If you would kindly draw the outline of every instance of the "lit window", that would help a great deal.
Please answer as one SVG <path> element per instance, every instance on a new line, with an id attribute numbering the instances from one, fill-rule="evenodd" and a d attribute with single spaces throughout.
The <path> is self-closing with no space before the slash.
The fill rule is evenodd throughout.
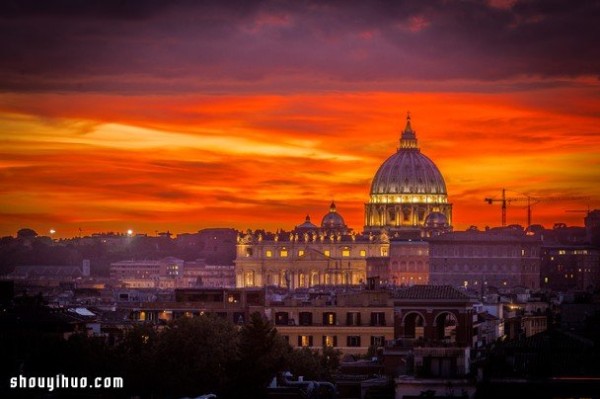
<path id="1" fill-rule="evenodd" d="M 266 257 L 272 257 L 272 252 L 271 250 L 267 250 L 266 253 Z"/>
<path id="2" fill-rule="evenodd" d="M 345 257 L 349 257 L 350 255 L 350 250 L 345 248 L 345 249 L 342 250 L 342 256 Z"/>
<path id="3" fill-rule="evenodd" d="M 285 249 L 281 249 L 280 253 L 280 257 L 287 257 L 288 255 L 288 250 L 284 248 Z"/>
<path id="4" fill-rule="evenodd" d="M 323 336 L 323 346 L 326 347 L 333 347 L 337 346 L 337 341 L 336 336 Z"/>
<path id="5" fill-rule="evenodd" d="M 298 256 L 304 256 L 305 252 L 303 249 L 299 249 L 301 250 L 298 250 Z"/>
<path id="6" fill-rule="evenodd" d="M 336 317 L 335 313 L 331 312 L 327 312 L 323 314 L 323 324 L 326 325 L 335 325 L 336 321 Z"/>
<path id="7" fill-rule="evenodd" d="M 298 337 L 298 346 L 303 347 L 307 347 L 312 346 L 312 336 L 302 335 Z"/>
<path id="8" fill-rule="evenodd" d="M 381 256 L 384 257 L 388 256 L 388 248 L 384 247 L 382 247 L 380 248 Z"/>
<path id="9" fill-rule="evenodd" d="M 360 256 L 362 257 L 366 257 L 366 250 L 360 250 Z"/>
<path id="10" fill-rule="evenodd" d="M 324 255 L 328 257 L 330 256 L 330 250 L 324 250 Z"/>

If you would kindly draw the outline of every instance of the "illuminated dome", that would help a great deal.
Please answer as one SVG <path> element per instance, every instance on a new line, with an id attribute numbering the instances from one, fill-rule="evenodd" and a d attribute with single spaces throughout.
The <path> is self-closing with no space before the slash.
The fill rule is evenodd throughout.
<path id="1" fill-rule="evenodd" d="M 447 227 L 448 225 L 448 221 L 445 215 L 439 212 L 433 212 L 427 216 L 425 223 L 425 226 L 429 228 L 440 228 Z"/>
<path id="2" fill-rule="evenodd" d="M 321 228 L 327 230 L 347 230 L 347 227 L 341 215 L 337 213 L 336 206 L 333 201 L 330 206 L 329 212 L 323 217 L 321 224 Z"/>
<path id="3" fill-rule="evenodd" d="M 448 202 L 445 181 L 437 166 L 428 157 L 421 153 L 417 143 L 416 132 L 412 129 L 410 115 L 407 118 L 406 126 L 401 135 L 400 145 L 396 152 L 387 159 L 378 169 L 373 179 L 371 186 L 369 203 L 365 205 L 365 231 L 396 230 L 425 227 L 427 216 L 437 213 L 445 218 L 446 225 L 450 225 L 451 217 L 451 206 Z M 439 215 L 432 219 L 439 219 Z"/>
<path id="4" fill-rule="evenodd" d="M 374 177 L 372 182 L 370 194 L 375 195 L 404 194 L 422 194 L 447 195 L 446 186 L 443 178 L 440 172 L 434 163 L 426 156 L 421 153 L 418 148 L 412 148 L 409 150 L 400 148 L 397 152 L 388 158 L 380 167 Z"/>

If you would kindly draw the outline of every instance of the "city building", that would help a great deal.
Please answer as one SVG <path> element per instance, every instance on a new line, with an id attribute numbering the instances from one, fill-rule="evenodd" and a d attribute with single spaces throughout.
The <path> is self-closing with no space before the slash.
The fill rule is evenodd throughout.
<path id="1" fill-rule="evenodd" d="M 540 282 L 540 288 L 555 291 L 581 291 L 588 290 L 592 291 L 600 287 L 600 249 L 589 245 L 567 245 L 556 243 L 545 244 L 541 249 Z"/>
<path id="2" fill-rule="evenodd" d="M 32 265 L 16 266 L 13 271 L 0 277 L 0 279 L 13 281 L 22 285 L 23 283 L 28 285 L 35 286 L 57 287 L 62 284 L 80 281 L 84 278 L 90 278 L 90 261 L 86 259 L 82 261 L 82 266 L 58 266 Z"/>
<path id="3" fill-rule="evenodd" d="M 229 265 L 233 265 L 236 253 L 236 238 L 238 233 L 235 229 L 227 228 L 207 228 L 192 234 L 186 233 L 182 234 L 178 234 L 175 240 L 175 246 L 186 253 L 193 255 L 193 259 L 199 258 L 204 259 L 208 264 Z"/>
<path id="4" fill-rule="evenodd" d="M 168 289 L 202 287 L 234 287 L 234 265 L 210 265 L 201 259 L 189 262 L 173 257 L 167 257 L 157 260 L 128 260 L 110 263 L 110 277 L 121 286 L 128 288 L 146 289 L 151 288 Z"/>
<path id="5" fill-rule="evenodd" d="M 192 317 L 202 315 L 212 315 L 224 318 L 236 324 L 242 324 L 249 320 L 249 315 L 255 311 L 263 312 L 265 300 L 264 290 L 254 289 L 245 289 L 194 288 L 190 289 L 175 289 L 175 301 L 155 301 L 139 303 L 126 302 L 119 304 L 119 309 L 128 310 L 133 321 L 162 323 L 182 317 Z"/>
<path id="6" fill-rule="evenodd" d="M 461 232 L 453 232 L 429 238 L 429 275 L 431 284 L 448 284 L 483 291 L 483 284 L 486 288 L 507 289 L 518 287 L 523 287 L 534 290 L 539 289 L 541 238 L 536 235 L 528 235 L 521 229 L 508 227 L 483 231 L 472 230 Z"/>
<path id="7" fill-rule="evenodd" d="M 110 263 L 110 278 L 129 288 L 176 288 L 179 282 L 183 277 L 184 265 L 184 261 L 180 259 L 172 257 L 168 257 L 158 260 L 128 260 Z"/>
<path id="8" fill-rule="evenodd" d="M 396 375 L 401 375 L 395 381 L 397 398 L 409 398 L 418 397 L 421 392 L 443 390 L 449 385 L 472 392 L 474 388 L 467 378 L 470 372 L 471 349 L 477 346 L 478 338 L 474 332 L 479 320 L 475 306 L 476 302 L 463 291 L 448 285 L 417 285 L 397 291 L 394 298 L 395 318 L 395 344 L 385 348 L 384 355 L 387 359 L 388 370 L 396 371 Z"/>
<path id="9" fill-rule="evenodd" d="M 306 347 L 316 349 L 328 346 L 341 351 L 345 354 L 366 354 L 370 347 L 377 348 L 383 348 L 386 342 L 392 340 L 394 336 L 394 308 L 390 292 L 382 290 L 361 290 L 330 295 L 318 296 L 313 298 L 295 299 L 291 297 L 281 302 L 271 302 L 265 308 L 265 314 L 272 319 L 279 333 L 286 338 L 289 344 L 294 348 Z"/>
<path id="10" fill-rule="evenodd" d="M 311 223 L 309 217 L 293 231 L 272 233 L 260 231 L 250 232 L 238 237 L 237 253 L 235 261 L 236 287 L 256 287 L 271 286 L 291 289 L 321 286 L 356 286 L 366 283 L 367 273 L 367 259 L 377 257 L 389 257 L 389 238 L 386 233 L 374 234 L 356 234 L 347 229 L 341 217 L 332 204 L 328 213 L 323 218 L 322 226 L 318 227 Z M 338 225 L 331 223 L 332 214 L 338 217 Z"/>
<path id="11" fill-rule="evenodd" d="M 309 216 L 291 232 L 268 233 L 260 231 L 238 236 L 235 262 L 236 268 L 236 287 L 251 287 L 272 286 L 292 289 L 328 285 L 358 285 L 364 283 L 368 277 L 376 277 L 381 284 L 400 285 L 427 284 L 429 280 L 429 268 L 427 243 L 419 240 L 423 237 L 435 236 L 451 230 L 452 206 L 448 201 L 445 183 L 440 171 L 430 159 L 421 153 L 417 144 L 416 133 L 412 128 L 409 115 L 402 133 L 398 150 L 382 164 L 374 176 L 371 187 L 369 201 L 365 206 L 365 220 L 364 233 L 356 234 L 345 223 L 333 201 L 328 213 L 323 216 L 320 226 L 313 224 Z"/>

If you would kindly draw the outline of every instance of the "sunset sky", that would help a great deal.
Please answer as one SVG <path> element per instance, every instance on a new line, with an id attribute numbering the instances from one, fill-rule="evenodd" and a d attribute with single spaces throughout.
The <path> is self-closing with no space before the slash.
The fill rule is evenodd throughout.
<path id="1" fill-rule="evenodd" d="M 582 226 L 584 210 L 600 208 L 600 1 L 515 0 L 295 1 L 8 1 L 0 3 L 0 236 L 13 235 L 24 226 L 46 235 L 52 227 L 58 237 L 131 229 L 152 235 L 158 231 L 191 232 L 208 227 L 288 229 L 303 222 L 307 213 L 317 225 L 333 199 L 349 226 L 361 231 L 371 179 L 383 161 L 395 152 L 408 110 L 422 151 L 437 164 L 445 179 L 453 209 L 455 229 L 500 225 L 500 204 L 485 204 L 484 197 L 499 197 L 504 187 L 510 197 L 534 196 L 543 199 L 533 206 L 533 222 L 550 228 L 556 222 Z M 526 225 L 525 201 L 510 203 L 507 223 Z"/>

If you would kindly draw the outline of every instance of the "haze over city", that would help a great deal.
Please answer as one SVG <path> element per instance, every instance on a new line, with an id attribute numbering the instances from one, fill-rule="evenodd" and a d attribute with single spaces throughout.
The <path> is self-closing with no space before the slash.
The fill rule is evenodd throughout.
<path id="1" fill-rule="evenodd" d="M 556 221 L 581 226 L 586 209 L 597 207 L 600 197 L 599 50 L 598 1 L 448 1 L 360 2 L 235 2 L 199 4 L 195 2 L 5 2 L 0 7 L 0 235 L 10 235 L 25 226 L 44 234 L 55 228 L 57 238 L 102 231 L 153 233 L 158 231 L 187 232 L 213 226 L 276 229 L 300 225 L 307 213 L 319 220 L 334 199 L 349 226 L 361 231 L 372 178 L 380 164 L 395 151 L 409 110 L 422 152 L 435 162 L 445 178 L 455 229 L 500 225 L 500 205 L 484 203 L 486 197 L 499 198 L 504 187 L 511 197 L 535 196 L 543 200 L 533 207 L 533 223 L 551 227 Z M 507 223 L 527 224 L 525 202 L 510 203 Z M 586 197 L 578 200 L 549 200 L 556 197 Z"/>

